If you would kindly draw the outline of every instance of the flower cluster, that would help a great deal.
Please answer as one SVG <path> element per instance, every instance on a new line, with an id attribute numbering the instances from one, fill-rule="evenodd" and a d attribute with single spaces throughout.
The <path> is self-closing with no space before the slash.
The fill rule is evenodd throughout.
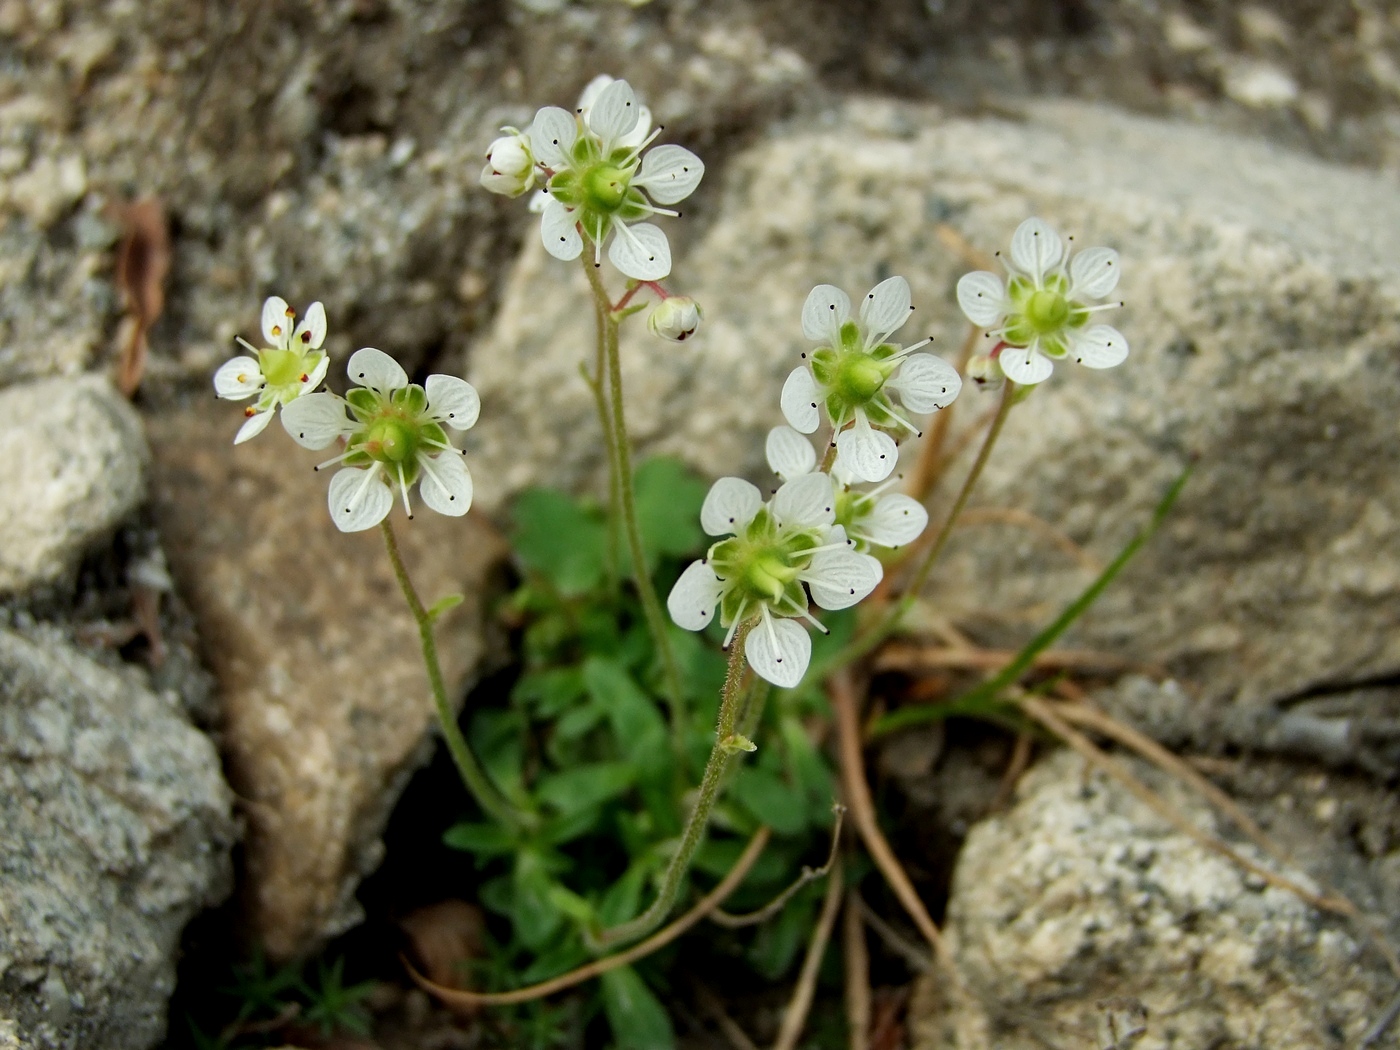
<path id="1" fill-rule="evenodd" d="M 541 235 L 546 251 L 567 262 L 582 255 L 585 239 L 592 244 L 595 262 L 600 263 L 604 244 L 612 237 L 607 257 L 624 275 L 640 281 L 657 281 L 671 273 L 671 252 L 665 232 L 647 220 L 654 215 L 678 215 L 662 205 L 673 205 L 687 198 L 701 182 L 705 166 L 693 152 L 672 144 L 646 149 L 661 131 L 651 127 L 651 113 L 638 102 L 628 82 L 601 75 L 585 89 L 575 114 L 558 107 L 540 108 L 527 132 L 510 129 L 491 145 L 480 182 L 490 191 L 518 197 L 539 182 L 543 183 Z"/>
<path id="2" fill-rule="evenodd" d="M 1069 256 L 1059 235 L 1043 221 L 1032 217 L 1019 225 L 1012 238 L 1007 281 L 985 270 L 964 274 L 957 286 L 958 303 L 969 320 L 1000 341 L 994 354 L 1002 372 L 1013 382 L 1025 385 L 1037 384 L 1051 376 L 1054 361 L 1072 355 L 1076 362 L 1098 369 L 1114 367 L 1126 359 L 1129 351 L 1127 340 L 1117 329 L 1105 324 L 1087 324 L 1092 314 L 1124 305 L 1120 302 L 1093 304 L 1114 292 L 1119 278 L 1119 259 L 1116 251 L 1105 247 L 1091 248 Z M 976 370 L 985 377 L 991 362 L 979 361 Z"/>
<path id="3" fill-rule="evenodd" d="M 916 414 L 929 414 L 953 402 L 963 382 L 955 369 L 935 355 L 913 353 L 930 342 L 926 339 L 903 348 L 887 340 L 907 322 L 912 307 L 909 285 L 903 277 L 890 277 L 871 290 L 861 304 L 858 320 L 852 320 L 849 296 L 835 286 L 819 285 L 810 292 L 802 312 L 803 334 L 810 340 L 823 340 L 823 345 L 804 357 L 809 363 L 792 370 L 780 394 L 783 414 L 793 429 L 810 435 L 820 423 L 819 406 L 824 407 L 834 431 L 837 448 L 851 476 L 862 481 L 881 482 L 893 472 L 897 458 L 896 441 L 886 430 L 921 433 L 889 396 L 896 393 L 903 409 Z"/>

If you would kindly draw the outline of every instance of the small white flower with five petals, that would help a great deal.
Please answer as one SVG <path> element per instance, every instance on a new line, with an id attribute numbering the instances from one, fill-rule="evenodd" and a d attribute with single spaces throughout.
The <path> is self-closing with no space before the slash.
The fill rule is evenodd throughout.
<path id="1" fill-rule="evenodd" d="M 304 448 L 323 449 L 339 438 L 347 440 L 344 453 L 316 467 L 345 464 L 330 481 L 328 500 L 332 519 L 343 532 L 361 531 L 381 523 L 392 507 L 395 488 L 401 494 L 406 512 L 412 517 L 409 488 L 419 481 L 419 495 L 429 507 L 448 516 L 461 516 L 470 509 L 474 484 L 460 452 L 450 441 L 443 427 L 465 432 L 477 422 L 480 404 L 476 390 L 462 378 L 431 374 L 423 386 L 409 383 L 407 374 L 391 357 L 374 348 L 362 348 L 351 357 L 347 371 L 355 386 L 344 399 L 330 393 L 310 394 L 284 409 L 283 426 Z"/>
<path id="2" fill-rule="evenodd" d="M 825 630 L 808 611 L 808 593 L 819 607 L 835 611 L 855 604 L 872 591 L 883 575 L 879 561 L 856 551 L 840 526 L 834 524 L 833 490 L 826 474 L 808 474 L 784 484 L 766 505 L 757 487 L 739 478 L 722 478 L 714 483 L 701 508 L 701 526 L 709 536 L 726 537 L 712 545 L 705 560 L 692 563 L 673 586 L 666 605 L 674 622 L 689 631 L 707 628 L 718 604 L 721 623 L 729 628 L 724 644 L 727 648 L 742 623 L 753 624 L 745 640 L 745 658 L 759 676 L 780 687 L 796 687 L 810 663 L 810 635 L 791 617 L 800 617 Z"/>
<path id="3" fill-rule="evenodd" d="M 1071 357 L 1088 367 L 1102 369 L 1116 366 L 1128 357 L 1129 344 L 1120 331 L 1106 324 L 1087 324 L 1092 314 L 1124 305 L 1120 302 L 1092 304 L 1114 292 L 1119 279 L 1119 255 L 1112 249 L 1098 246 L 1068 256 L 1057 232 L 1037 217 L 1023 221 L 1012 236 L 1007 282 L 985 270 L 965 274 L 956 287 L 960 306 L 969 320 L 1003 343 L 995 357 L 1006 377 L 1024 386 L 1040 383 L 1053 373 L 1053 360 Z"/>
<path id="4" fill-rule="evenodd" d="M 789 375 L 781 393 L 781 406 L 788 423 L 800 433 L 814 433 L 819 423 L 819 406 L 824 406 L 835 432 L 838 449 L 852 475 L 861 481 L 881 482 L 893 471 L 897 457 L 896 443 L 890 435 L 875 427 L 901 429 L 917 435 L 920 430 L 897 410 L 889 394 L 897 393 L 904 408 L 916 414 L 929 414 L 953 402 L 963 383 L 953 367 L 934 355 L 912 353 L 929 342 L 928 338 L 903 349 L 886 340 L 907 322 L 911 308 L 909 283 L 902 277 L 890 277 L 871 290 L 860 305 L 859 320 L 852 320 L 849 296 L 835 286 L 819 285 L 810 292 L 803 309 L 802 322 L 805 337 L 826 343 L 806 356 L 810 366 L 800 366 Z"/>
<path id="5" fill-rule="evenodd" d="M 324 379 L 329 363 L 326 354 L 320 350 L 327 333 L 326 315 L 321 301 L 312 303 L 300 325 L 295 323 L 295 313 L 282 298 L 273 295 L 264 302 L 262 313 L 262 330 L 266 346 L 259 350 L 238 336 L 238 342 L 254 356 L 237 356 L 221 366 L 213 378 L 218 397 L 234 400 L 243 400 L 256 396 L 257 400 L 245 409 L 246 421 L 235 436 L 234 444 L 249 440 L 266 428 L 279 404 L 284 407 L 299 397 L 314 390 Z"/>

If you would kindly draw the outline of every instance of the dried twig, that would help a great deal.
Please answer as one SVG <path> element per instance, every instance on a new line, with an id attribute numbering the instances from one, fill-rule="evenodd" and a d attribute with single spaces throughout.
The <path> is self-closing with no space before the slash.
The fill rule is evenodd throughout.
<path id="1" fill-rule="evenodd" d="M 853 887 L 847 891 L 843 919 L 842 953 L 844 966 L 845 1000 L 849 1050 L 868 1050 L 871 1014 L 871 998 L 869 956 L 858 892 Z"/>
<path id="2" fill-rule="evenodd" d="M 646 956 L 671 942 L 704 918 L 738 887 L 755 863 L 771 836 L 771 829 L 765 826 L 756 832 L 735 864 L 715 888 L 682 916 L 644 940 L 621 952 L 595 960 L 570 972 L 532 986 L 501 993 L 481 993 L 438 985 L 419 974 L 402 955 L 401 962 L 416 983 L 451 1009 L 469 1011 L 480 1005 L 507 1005 L 531 1001 L 556 993 Z"/>
<path id="3" fill-rule="evenodd" d="M 123 297 L 126 314 L 123 324 L 122 351 L 118 367 L 117 386 L 127 398 L 133 397 L 141 381 L 146 362 L 148 333 L 163 311 L 165 281 L 170 268 L 172 253 L 167 222 L 161 203 L 155 197 L 146 197 L 127 204 L 112 204 L 111 211 L 124 230 L 117 257 L 115 279 Z"/>
<path id="4" fill-rule="evenodd" d="M 795 990 L 784 1014 L 773 1050 L 794 1050 L 802 1032 L 815 995 L 817 975 L 825 950 L 833 929 L 843 894 L 843 874 L 839 852 L 834 860 L 821 911 L 804 959 Z"/>
<path id="5" fill-rule="evenodd" d="M 881 916 L 861 897 L 857 893 L 856 903 L 866 924 L 877 934 L 886 947 L 895 954 L 900 956 L 913 972 L 922 974 L 932 972 L 932 964 L 929 954 L 916 943 L 903 935 Z"/>
<path id="6" fill-rule="evenodd" d="M 997 812 L 1004 808 L 1010 800 L 1017 784 L 1027 768 L 1031 759 L 1033 740 L 1029 733 L 1022 732 L 1017 734 L 1011 757 L 1004 771 L 995 796 L 989 807 L 989 812 Z"/>
<path id="7" fill-rule="evenodd" d="M 951 962 L 938 929 L 879 827 L 861 756 L 861 737 L 858 720 L 856 688 L 848 669 L 841 669 L 828 678 L 829 692 L 835 716 L 840 770 L 845 798 L 851 817 L 868 851 L 893 891 L 937 956 L 952 972 Z"/>
<path id="8" fill-rule="evenodd" d="M 1012 650 L 923 646 L 905 643 L 894 643 L 884 647 L 875 658 L 872 667 L 876 672 L 893 671 L 917 673 L 935 670 L 1000 670 L 1018 655 Z M 1090 672 L 1117 673 L 1132 671 L 1149 673 L 1161 670 L 1116 655 L 1092 650 L 1050 649 L 1036 655 L 1030 666 L 1043 670 L 1074 670 Z"/>
<path id="9" fill-rule="evenodd" d="M 829 853 L 826 861 L 820 868 L 814 869 L 805 865 L 797 878 L 775 898 L 759 909 L 746 913 L 735 915 L 716 908 L 709 916 L 710 921 L 727 928 L 739 928 L 760 923 L 777 914 L 793 896 L 809 883 L 827 875 L 836 857 L 846 807 L 838 803 L 833 805 L 834 822 Z"/>

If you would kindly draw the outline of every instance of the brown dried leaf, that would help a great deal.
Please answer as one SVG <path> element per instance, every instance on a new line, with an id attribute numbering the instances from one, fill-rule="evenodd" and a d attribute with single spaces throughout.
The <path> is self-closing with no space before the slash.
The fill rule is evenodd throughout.
<path id="1" fill-rule="evenodd" d="M 414 910 L 398 923 L 410 940 L 413 952 L 421 964 L 425 973 L 434 983 L 452 988 L 466 988 L 464 964 L 483 955 L 484 919 L 480 908 L 455 898 Z"/>
<path id="2" fill-rule="evenodd" d="M 110 205 L 110 212 L 123 228 L 123 237 L 118 249 L 115 278 L 122 295 L 127 315 L 123 322 L 120 341 L 122 346 L 117 378 L 117 386 L 127 398 L 133 397 L 141 381 L 146 362 L 148 333 L 163 311 L 165 282 L 171 265 L 172 250 L 166 216 L 158 198 L 146 197 L 129 203 Z"/>

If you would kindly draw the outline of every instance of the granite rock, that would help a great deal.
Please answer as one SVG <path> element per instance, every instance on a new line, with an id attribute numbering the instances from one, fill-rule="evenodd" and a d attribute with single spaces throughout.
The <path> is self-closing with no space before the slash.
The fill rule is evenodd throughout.
<path id="1" fill-rule="evenodd" d="M 1037 765 L 1021 782 L 1013 808 L 974 827 L 956 866 L 948 915 L 949 948 L 969 994 L 947 1013 L 916 1006 L 915 1046 L 1012 1049 L 1100 1046 L 1110 1012 L 1119 1025 L 1146 1022 L 1136 1050 L 1201 1047 L 1307 1050 L 1355 1045 L 1389 999 L 1394 979 L 1358 928 L 1318 912 L 1288 891 L 1268 885 L 1166 824 L 1114 782 L 1086 768 L 1082 758 L 1063 750 Z M 1134 764 L 1135 769 L 1192 821 L 1214 835 L 1223 832 L 1206 808 L 1180 785 Z M 917 998 L 926 1004 L 936 998 L 936 988 L 926 984 Z M 1324 832 L 1335 853 L 1353 849 Z M 1248 845 L 1237 848 L 1259 861 Z"/>
<path id="2" fill-rule="evenodd" d="M 147 454 L 137 414 L 100 376 L 36 381 L 0 389 L 0 460 L 8 466 L 0 475 L 0 596 L 56 582 L 72 574 L 83 554 L 111 534 L 144 498 Z"/>
<path id="3" fill-rule="evenodd" d="M 990 513 L 955 537 L 929 597 L 991 643 L 1012 644 L 1046 622 L 1092 579 L 1092 572 L 1040 532 L 994 521 L 1000 507 L 1030 513 L 1104 563 L 1118 551 L 1191 457 L 1200 465 L 1164 531 L 1077 629 L 1076 642 L 1167 665 L 1207 701 L 1267 702 L 1319 685 L 1385 675 L 1400 667 L 1400 638 L 1380 628 L 1400 594 L 1400 491 L 1390 464 L 1400 367 L 1400 255 L 1385 232 L 1400 222 L 1400 200 L 1387 178 L 1324 164 L 1263 143 L 1076 103 L 1033 104 L 1018 119 L 951 119 L 930 108 L 872 100 L 849 103 L 819 119 L 780 127 L 728 165 L 713 219 L 676 263 L 672 284 L 702 302 L 706 321 L 690 343 L 662 345 L 634 323 L 622 346 L 632 432 L 642 452 L 676 452 L 710 475 L 745 474 L 767 485 L 762 433 L 779 421 L 778 390 L 803 350 L 800 307 L 811 286 L 829 281 L 857 295 L 891 272 L 909 276 L 917 311 L 908 338 L 929 334 L 950 357 L 967 331 L 952 294 L 975 249 L 995 251 L 1029 213 L 1122 253 L 1126 307 L 1116 319 L 1134 348 L 1126 365 L 1098 374 L 1066 364 L 1013 414 L 974 502 Z M 487 408 L 472 438 L 481 468 L 480 499 L 494 508 L 528 483 L 599 486 L 603 459 L 588 393 L 575 373 L 593 338 L 582 274 L 528 245 L 511 276 L 491 338 L 474 353 L 468 370 Z M 963 424 L 989 410 L 993 397 L 968 388 L 955 411 Z M 953 491 L 946 485 L 931 504 L 935 520 Z"/>
<path id="4" fill-rule="evenodd" d="M 175 958 L 183 925 L 197 912 L 224 899 L 231 885 L 230 851 L 235 835 L 230 798 L 212 742 L 189 724 L 175 695 L 152 693 L 139 670 L 102 668 L 53 633 L 36 627 L 31 638 L 0 630 L 0 823 L 6 830 L 0 838 L 0 1045 L 46 1050 L 146 1050 L 164 1037 L 167 999 L 175 984 Z"/>
<path id="5" fill-rule="evenodd" d="M 248 824 L 242 886 L 247 935 L 275 958 L 302 955 L 359 920 L 355 889 L 382 857 L 382 829 L 408 777 L 428 757 L 434 713 L 419 652 L 417 629 L 397 588 L 378 531 L 343 535 L 332 525 L 326 505 L 328 477 L 310 469 L 323 456 L 297 448 L 278 425 L 252 443 L 231 445 L 241 414 L 202 407 L 161 412 L 147 420 L 154 454 L 153 498 L 176 584 L 197 615 L 205 658 L 218 679 L 223 711 L 221 734 L 230 781 L 244 803 Z M 405 558 L 426 603 L 456 591 L 468 599 L 438 622 L 438 644 L 449 691 L 458 698 L 485 652 L 481 603 L 487 569 L 500 557 L 500 544 L 475 515 L 450 520 L 427 511 L 397 526 Z"/>

